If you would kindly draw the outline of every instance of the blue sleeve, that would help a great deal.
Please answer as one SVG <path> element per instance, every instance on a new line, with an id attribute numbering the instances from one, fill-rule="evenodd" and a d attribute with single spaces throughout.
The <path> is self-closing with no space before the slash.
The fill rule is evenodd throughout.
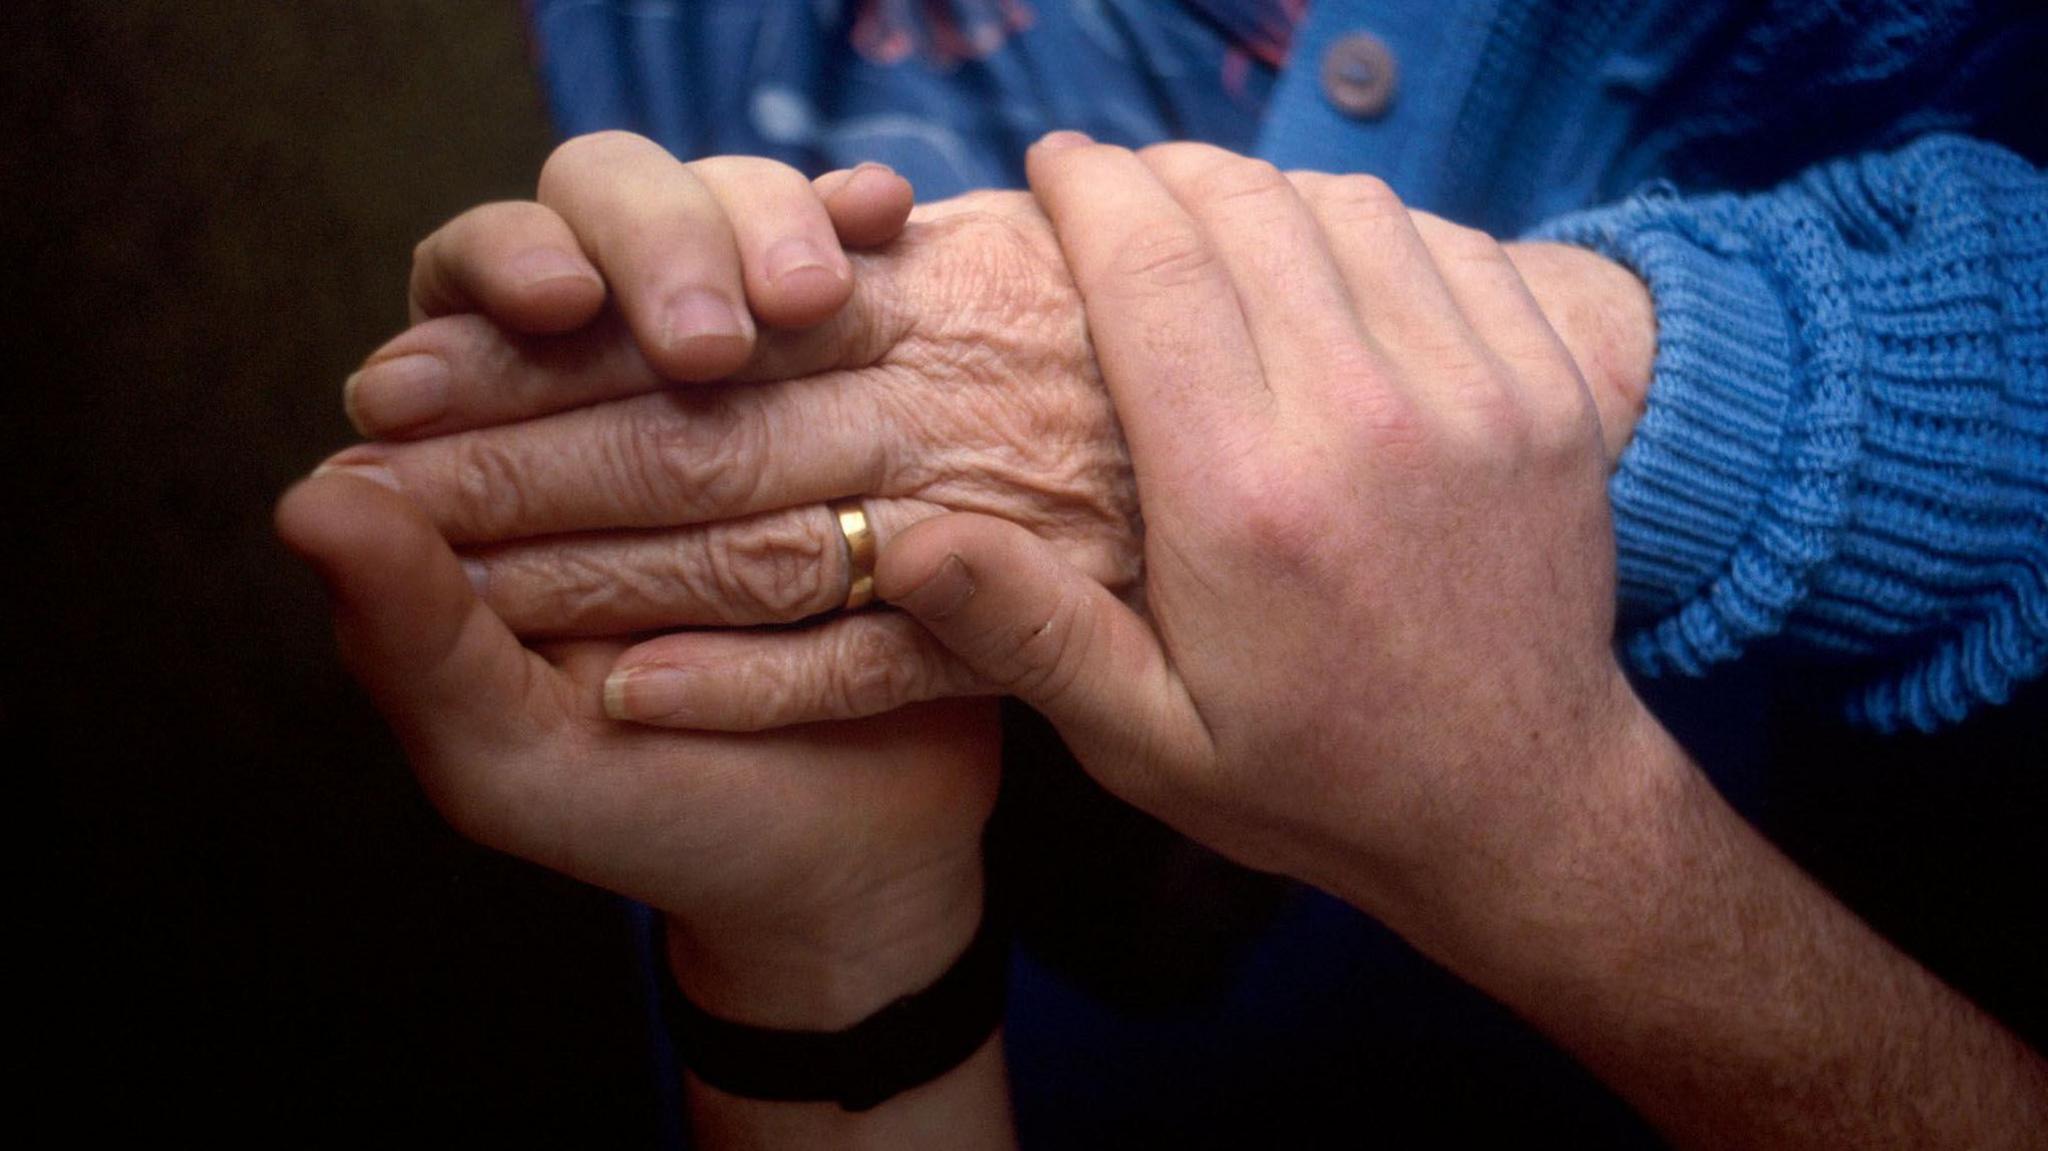
<path id="1" fill-rule="evenodd" d="M 1880 728 L 1936 728 L 2040 675 L 2048 658 L 2048 179 L 2024 160 L 1989 143 L 1932 135 L 1896 152 L 1830 162 L 1764 194 L 1691 197 L 1658 192 L 1550 222 L 1543 236 L 1592 248 L 1633 268 L 1652 289 L 1660 330 L 1649 405 L 1610 485 L 1618 540 L 1626 660 L 1638 671 L 1696 673 L 1780 634 L 1808 653 L 1854 662 L 1864 679 L 1847 704 L 1852 717 Z"/>

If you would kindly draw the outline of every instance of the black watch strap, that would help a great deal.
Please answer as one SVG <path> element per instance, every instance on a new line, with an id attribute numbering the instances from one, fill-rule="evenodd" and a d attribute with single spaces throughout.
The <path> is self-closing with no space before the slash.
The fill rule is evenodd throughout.
<path id="1" fill-rule="evenodd" d="M 671 980 L 663 979 L 664 1012 L 683 1064 L 706 1084 L 732 1095 L 770 1101 L 832 1101 L 851 1112 L 865 1111 L 898 1094 L 942 1076 L 976 1052 L 1001 1023 L 1007 979 L 1008 935 L 991 909 L 985 909 L 982 924 L 966 950 L 944 974 L 924 989 L 891 1002 L 853 1026 L 837 1032 L 794 1031 L 750 1026 L 712 1016 L 685 998 Z"/>

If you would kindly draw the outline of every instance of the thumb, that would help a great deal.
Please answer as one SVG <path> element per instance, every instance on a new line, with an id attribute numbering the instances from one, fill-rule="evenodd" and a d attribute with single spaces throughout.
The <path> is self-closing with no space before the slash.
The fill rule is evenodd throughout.
<path id="1" fill-rule="evenodd" d="M 420 510 L 396 491 L 396 482 L 381 468 L 336 468 L 301 481 L 280 500 L 275 513 L 276 530 L 285 545 L 309 563 L 323 579 L 332 600 L 337 639 L 345 665 L 373 699 L 418 766 L 441 762 L 458 747 L 472 757 L 479 746 L 499 746 L 519 734 L 512 727 L 529 714 L 531 685 L 542 682 L 527 664 L 535 659 L 478 599 L 456 556 Z"/>
<path id="2" fill-rule="evenodd" d="M 1201 769 L 1213 757 L 1209 735 L 1150 626 L 1109 591 L 1060 559 L 1051 547 L 1014 523 L 978 515 L 952 514 L 920 522 L 907 529 L 885 548 L 876 567 L 877 594 L 914 617 L 983 679 L 1030 704 L 1050 719 L 1082 763 L 1106 786 L 1141 806 L 1153 807 L 1157 780 Z"/>

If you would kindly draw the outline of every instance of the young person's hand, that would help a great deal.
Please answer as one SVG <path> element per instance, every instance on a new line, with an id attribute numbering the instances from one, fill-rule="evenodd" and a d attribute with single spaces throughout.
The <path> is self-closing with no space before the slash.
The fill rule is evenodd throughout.
<path id="1" fill-rule="evenodd" d="M 899 241 L 858 261 L 861 275 L 847 304 L 814 329 L 766 332 L 734 378 L 760 387 L 677 389 L 611 312 L 565 336 L 526 338 L 472 315 L 417 326 L 373 357 L 366 378 L 395 361 L 426 357 L 452 380 L 434 430 L 479 429 L 429 442 L 353 449 L 335 461 L 388 467 L 463 550 L 489 601 L 521 635 L 547 637 L 796 621 L 842 603 L 849 576 L 828 499 L 861 495 L 883 547 L 907 525 L 947 510 L 976 510 L 1016 521 L 1047 537 L 1114 591 L 1134 589 L 1140 543 L 1127 457 L 1080 319 L 1080 302 L 1043 217 L 1027 195 L 983 194 L 919 208 Z M 900 617 L 873 613 L 802 631 L 740 634 L 688 630 L 628 651 L 619 666 L 621 715 L 644 721 L 740 729 L 879 712 L 910 701 L 990 689 Z M 557 197 L 563 214 L 535 204 L 479 218 L 462 243 L 439 248 L 448 279 L 502 280 L 518 242 L 543 217 L 560 236 L 675 233 L 669 199 L 640 192 L 675 180 L 684 167 L 657 149 L 612 145 L 562 154 L 549 166 L 556 187 L 593 189 L 588 195 Z M 1612 380 L 1597 401 L 1617 449 L 1641 404 L 1653 342 L 1646 296 L 1633 276 L 1591 254 L 1547 244 L 1507 248 L 1537 286 L 1538 302 L 1581 340 L 1574 353 Z M 643 308 L 639 273 L 593 251 L 622 311 Z M 889 182 L 871 170 L 865 196 L 891 204 Z M 1301 185 L 1333 178 L 1299 172 Z M 1450 226 L 1418 214 L 1422 227 Z"/>
<path id="2" fill-rule="evenodd" d="M 2034 1146 L 2048 1130 L 2048 1063 L 1861 923 L 1739 819 L 1634 696 L 1612 655 L 1614 557 L 1594 396 L 1508 255 L 1488 236 L 1419 221 L 1378 181 L 1350 177 L 1300 186 L 1263 164 L 1206 147 L 1166 146 L 1135 154 L 1065 134 L 1039 144 L 1028 165 L 1086 302 L 1091 337 L 1128 439 L 1146 525 L 1142 616 L 1015 524 L 964 514 L 915 524 L 881 554 L 876 585 L 982 674 L 1040 708 L 1105 787 L 1229 856 L 1317 884 L 1365 910 L 1568 1048 L 1676 1141 L 1691 1146 Z"/>
<path id="3" fill-rule="evenodd" d="M 490 203 L 462 213 L 416 246 L 410 279 L 408 307 L 416 324 L 442 316 L 487 315 L 503 332 L 533 336 L 583 329 L 604 312 L 606 303 L 652 371 L 670 382 L 724 378 L 748 361 L 762 326 L 798 330 L 828 322 L 851 298 L 854 280 L 846 249 L 872 248 L 896 238 L 912 206 L 910 184 L 885 166 L 865 165 L 808 180 L 789 166 L 758 157 L 715 157 L 683 165 L 644 137 L 608 131 L 577 138 L 558 148 L 541 172 L 536 200 Z M 360 432 L 379 438 L 417 438 L 533 412 L 537 398 L 506 387 L 460 392 L 445 360 L 401 337 L 372 355 L 344 388 L 344 405 Z"/>
<path id="4" fill-rule="evenodd" d="M 1092 342 L 1129 444 L 1146 528 L 1142 615 L 1017 526 L 986 517 L 948 517 L 913 525 L 881 552 L 877 589 L 930 628 L 986 679 L 1045 710 L 1082 761 L 1109 789 L 1235 858 L 1342 892 L 1401 926 L 1436 897 L 1556 852 L 1563 806 L 1614 782 L 1603 773 L 1640 713 L 1612 653 L 1614 566 L 1597 411 L 1580 371 L 1500 245 L 1483 234 L 1411 215 L 1385 185 L 1364 176 L 1293 182 L 1270 166 L 1201 145 L 1162 145 L 1139 154 L 1056 136 L 1032 152 L 1029 170 L 1085 301 Z"/>

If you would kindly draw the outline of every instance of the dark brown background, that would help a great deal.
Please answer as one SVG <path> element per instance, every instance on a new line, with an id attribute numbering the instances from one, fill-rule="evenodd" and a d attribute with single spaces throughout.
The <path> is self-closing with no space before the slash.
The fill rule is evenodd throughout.
<path id="1" fill-rule="evenodd" d="M 0 163 L 9 472 L 5 726 L 13 761 L 21 948 L 36 957 L 19 1046 L 43 1071 L 27 1085 L 82 1144 L 112 1132 L 198 1135 L 220 1145 L 416 1144 L 641 1147 L 655 1129 L 629 946 L 606 897 L 464 844 L 423 804 L 390 740 L 334 663 L 317 586 L 270 539 L 269 504 L 291 480 L 350 436 L 337 400 L 345 372 L 404 321 L 402 290 L 410 244 L 450 214 L 486 198 L 525 195 L 550 142 L 515 4 L 490 0 L 297 0 L 293 3 L 16 0 L 4 8 L 6 145 Z M 1764 734 L 1778 768 L 1737 798 L 1871 918 L 2040 1042 L 2048 1035 L 2047 844 L 2048 788 L 2040 690 L 1941 739 L 1876 740 L 1806 720 Z M 1426 1131 L 1451 1111 L 1421 1095 L 1384 1101 Z M 1497 1102 L 1517 1084 L 1484 1087 Z"/>
<path id="2" fill-rule="evenodd" d="M 40 907 L 36 951 L 53 959 L 52 993 L 31 985 L 30 1006 L 54 1017 L 27 1047 L 73 1094 L 60 1113 L 84 1134 L 107 1126 L 294 1147 L 378 1132 L 411 1143 L 619 1146 L 646 1141 L 653 1111 L 624 941 L 604 897 L 464 844 L 423 804 L 391 742 L 335 665 L 316 584 L 271 541 L 269 503 L 293 478 L 352 437 L 338 405 L 339 383 L 360 357 L 401 326 L 409 246 L 442 219 L 479 200 L 527 194 L 550 141 L 516 4 L 491 0 L 13 3 L 7 9 L 5 196 L 9 437 L 14 485 L 5 713 L 9 740 L 47 749 L 13 772 L 56 791 L 56 843 L 28 858 L 23 887 Z M 40 801 L 13 807 L 31 837 L 49 821 Z"/>

